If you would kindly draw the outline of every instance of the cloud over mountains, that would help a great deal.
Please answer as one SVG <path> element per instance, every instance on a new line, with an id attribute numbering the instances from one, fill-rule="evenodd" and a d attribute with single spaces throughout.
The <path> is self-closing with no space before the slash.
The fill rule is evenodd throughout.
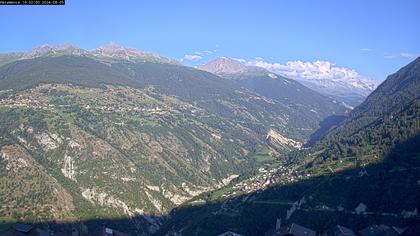
<path id="1" fill-rule="evenodd" d="M 197 61 L 202 59 L 202 56 L 194 54 L 186 54 L 183 59 L 190 61 Z"/>
<path id="2" fill-rule="evenodd" d="M 342 67 L 338 67 L 334 65 L 334 63 L 327 61 L 304 62 L 299 60 L 297 61 L 289 61 L 285 64 L 277 63 L 270 63 L 263 60 L 255 60 L 247 63 L 247 64 L 262 67 L 272 72 L 277 73 L 286 77 L 293 78 L 316 79 L 332 79 L 336 80 L 338 79 L 342 80 L 359 78 L 360 79 L 369 79 L 366 77 L 361 75 L 353 69 Z"/>

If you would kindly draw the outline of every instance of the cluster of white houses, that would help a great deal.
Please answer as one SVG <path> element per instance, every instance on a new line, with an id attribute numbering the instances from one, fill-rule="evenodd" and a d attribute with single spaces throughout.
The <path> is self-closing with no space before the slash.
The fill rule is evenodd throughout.
<path id="1" fill-rule="evenodd" d="M 55 106 L 52 104 L 48 104 L 42 101 L 36 99 L 30 96 L 26 97 L 22 96 L 18 96 L 14 98 L 5 98 L 0 100 L 0 107 L 16 108 L 23 107 L 27 107 L 31 108 L 35 110 L 40 110 L 53 109 L 51 108 Z"/>
<path id="2" fill-rule="evenodd" d="M 246 180 L 237 183 L 233 186 L 232 190 L 224 193 L 222 197 L 232 197 L 239 193 L 249 193 L 261 191 L 266 189 L 275 184 L 287 184 L 295 182 L 302 179 L 310 177 L 311 176 L 306 176 L 302 175 L 298 172 L 289 168 L 283 166 L 278 167 L 270 169 L 263 167 L 259 169 L 259 174 Z"/>

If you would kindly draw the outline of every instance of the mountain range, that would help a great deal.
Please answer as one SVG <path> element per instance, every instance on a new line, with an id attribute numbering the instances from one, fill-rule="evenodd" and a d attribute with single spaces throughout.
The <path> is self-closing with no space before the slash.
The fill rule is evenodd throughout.
<path id="1" fill-rule="evenodd" d="M 42 46 L 28 52 L 0 54 L 0 214 L 12 221 L 39 222 L 95 222 L 96 226 L 118 219 L 127 219 L 113 225 L 116 229 L 138 235 L 157 234 L 216 235 L 225 231 L 233 231 L 248 235 L 263 235 L 280 218 L 286 222 L 301 221 L 318 230 L 333 223 L 342 222 L 353 227 L 360 227 L 372 222 L 394 222 L 403 227 L 418 224 L 418 218 L 413 212 L 418 208 L 419 128 L 420 58 L 390 76 L 360 105 L 351 111 L 338 99 L 322 94 L 295 81 L 258 67 L 245 65 L 227 57 L 219 58 L 197 68 L 186 67 L 174 60 L 155 54 L 113 44 L 89 51 L 72 46 Z M 374 216 L 350 213 L 362 202 Z"/>
<path id="2" fill-rule="evenodd" d="M 63 55 L 84 56 L 104 60 L 108 59 L 117 60 L 124 60 L 132 62 L 144 62 L 146 61 L 160 63 L 177 64 L 181 64 L 174 59 L 161 56 L 155 53 L 144 52 L 134 48 L 126 48 L 114 43 L 109 44 L 89 51 L 82 49 L 70 44 L 62 45 L 43 45 L 26 52 L 16 52 L 0 54 L 0 65 L 3 65 L 13 61 L 28 59 L 32 59 L 47 56 L 59 56 Z"/>
<path id="3" fill-rule="evenodd" d="M 174 59 L 162 56 L 156 53 L 144 52 L 134 48 L 126 48 L 114 43 L 109 44 L 92 50 L 85 50 L 70 44 L 64 45 L 43 45 L 26 52 L 16 52 L 0 54 L 0 65 L 6 64 L 13 61 L 33 58 L 45 56 L 55 56 L 64 55 L 85 56 L 103 60 L 124 60 L 134 62 L 151 62 L 181 65 L 180 62 Z M 380 83 L 380 81 L 363 78 L 359 76 L 347 77 L 336 76 L 329 78 L 321 76 L 291 76 L 292 79 L 322 94 L 330 97 L 340 102 L 344 102 L 349 108 L 351 108 L 361 103 Z M 234 59 L 227 57 L 221 57 L 202 65 L 197 68 L 222 76 L 230 76 L 234 74 L 261 75 L 272 77 L 283 77 L 258 66 L 246 65 Z M 289 71 L 286 75 L 290 74 Z"/>
<path id="4" fill-rule="evenodd" d="M 65 221 L 84 220 L 94 218 L 116 218 L 143 215 L 129 224 L 133 232 L 154 233 L 163 220 L 162 216 L 178 205 L 199 194 L 225 185 L 238 176 L 253 170 L 282 155 L 299 148 L 319 126 L 320 121 L 331 115 L 344 115 L 348 110 L 343 106 L 293 81 L 281 81 L 276 87 L 289 92 L 279 96 L 265 95 L 244 87 L 229 79 L 197 69 L 183 66 L 172 60 L 158 55 L 146 53 L 112 44 L 91 51 L 87 51 L 70 45 L 60 46 L 43 46 L 24 53 L 1 54 L 0 79 L 0 168 L 1 214 L 18 220 L 43 221 L 55 219 Z"/>

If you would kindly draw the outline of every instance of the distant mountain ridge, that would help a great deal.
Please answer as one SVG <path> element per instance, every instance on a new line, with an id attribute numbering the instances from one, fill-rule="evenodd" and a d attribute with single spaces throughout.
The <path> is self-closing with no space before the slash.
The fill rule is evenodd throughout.
<path id="1" fill-rule="evenodd" d="M 70 44 L 58 45 L 43 45 L 26 52 L 4 53 L 0 53 L 0 66 L 17 60 L 31 59 L 48 56 L 60 56 L 64 55 L 81 56 L 91 57 L 101 59 L 125 60 L 132 62 L 147 62 L 174 64 L 181 65 L 177 60 L 165 57 L 155 53 L 144 52 L 134 48 L 126 48 L 115 43 L 111 43 L 89 51 L 88 50 L 82 49 Z"/>
<path id="2" fill-rule="evenodd" d="M 343 90 L 349 89 L 355 93 L 359 94 L 363 96 L 367 96 L 382 82 L 380 81 L 373 80 L 361 78 L 349 78 L 345 79 L 341 78 L 334 78 L 329 80 L 327 79 L 304 78 L 296 80 L 301 81 L 304 83 L 313 83 L 314 85 L 319 87 L 318 90 L 323 90 L 327 93 L 332 93 L 334 92 L 338 93 Z"/>
<path id="3" fill-rule="evenodd" d="M 314 90 L 337 99 L 345 102 L 351 106 L 355 106 L 363 102 L 366 97 L 381 83 L 381 81 L 365 79 L 361 78 L 333 78 L 329 79 L 321 78 L 323 79 L 311 78 L 295 78 L 295 80 Z"/>

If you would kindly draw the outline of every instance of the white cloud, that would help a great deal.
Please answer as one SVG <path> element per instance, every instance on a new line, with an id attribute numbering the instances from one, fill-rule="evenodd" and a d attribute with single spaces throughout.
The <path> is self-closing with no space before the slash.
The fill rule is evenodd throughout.
<path id="1" fill-rule="evenodd" d="M 248 65 L 252 65 L 264 68 L 272 72 L 277 73 L 286 77 L 293 78 L 315 79 L 336 80 L 346 80 L 359 79 L 368 80 L 368 78 L 359 74 L 358 72 L 353 69 L 342 67 L 338 67 L 333 63 L 326 61 L 304 62 L 299 60 L 297 61 L 289 61 L 285 64 L 277 63 L 270 63 L 263 60 L 256 60 L 247 63 Z"/>
<path id="2" fill-rule="evenodd" d="M 294 61 L 289 61 L 284 64 L 280 63 L 270 63 L 263 60 L 248 61 L 246 64 L 261 67 L 273 72 L 289 78 L 298 79 L 302 79 L 313 82 L 320 85 L 325 86 L 333 82 L 336 86 L 340 86 L 343 88 L 350 88 L 373 91 L 380 82 L 380 81 L 371 79 L 358 73 L 356 70 L 344 67 L 335 66 L 333 62 L 319 60 L 314 62 Z"/>
<path id="3" fill-rule="evenodd" d="M 194 54 L 202 56 L 210 55 L 213 54 L 213 51 L 209 50 L 204 50 L 202 51 L 198 51 L 194 52 Z"/>
<path id="4" fill-rule="evenodd" d="M 246 60 L 241 58 L 231 58 L 241 63 L 246 63 Z"/>
<path id="5" fill-rule="evenodd" d="M 217 51 L 218 50 L 204 50 L 200 51 L 195 51 L 195 52 L 191 54 L 187 54 L 181 59 L 181 63 L 182 62 L 186 60 L 189 61 L 198 61 L 202 59 L 207 56 L 211 55 Z"/>
<path id="6" fill-rule="evenodd" d="M 403 58 L 408 59 L 413 59 L 417 58 L 420 54 L 418 53 L 414 53 L 403 52 L 399 53 L 386 53 L 384 54 L 384 58 L 389 59 Z"/>
<path id="7" fill-rule="evenodd" d="M 263 60 L 255 60 L 257 61 L 248 62 L 248 64 L 264 68 L 275 73 L 278 73 L 287 77 L 294 78 L 316 78 L 320 79 L 325 78 L 325 79 L 339 77 L 356 77 L 360 76 L 355 70 L 349 69 L 342 67 L 335 67 L 333 63 L 326 61 L 305 62 L 301 61 L 289 61 L 285 64 L 277 63 L 270 63 Z"/>
<path id="8" fill-rule="evenodd" d="M 360 51 L 369 52 L 367 51 L 372 51 L 372 49 L 368 48 L 361 48 Z"/>
<path id="9" fill-rule="evenodd" d="M 213 54 L 213 51 L 209 50 L 205 50 L 201 52 L 205 55 L 209 55 Z"/>
<path id="10" fill-rule="evenodd" d="M 184 56 L 184 59 L 190 61 L 197 61 L 202 59 L 202 56 L 194 54 L 188 54 Z"/>

